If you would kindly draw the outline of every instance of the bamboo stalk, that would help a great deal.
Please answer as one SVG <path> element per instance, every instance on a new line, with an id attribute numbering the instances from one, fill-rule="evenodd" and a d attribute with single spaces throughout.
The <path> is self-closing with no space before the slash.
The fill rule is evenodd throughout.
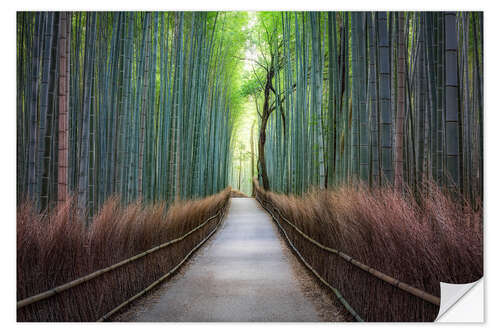
<path id="1" fill-rule="evenodd" d="M 59 205 L 67 201 L 68 193 L 68 189 L 67 185 L 68 177 L 68 97 L 67 93 L 68 81 L 68 73 L 67 73 L 69 58 L 69 51 L 67 47 L 69 31 L 67 31 L 68 25 L 68 17 L 70 14 L 64 12 L 60 14 L 59 30 L 60 47 L 59 45 L 60 71 L 58 86 L 59 90 L 58 92 L 59 104 L 58 131 L 58 179 L 57 196 Z"/>

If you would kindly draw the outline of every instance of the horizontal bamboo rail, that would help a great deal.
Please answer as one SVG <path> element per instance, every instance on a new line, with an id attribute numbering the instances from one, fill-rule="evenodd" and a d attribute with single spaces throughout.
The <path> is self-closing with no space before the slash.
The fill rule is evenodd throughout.
<path id="1" fill-rule="evenodd" d="M 291 222 L 282 215 L 281 211 L 276 207 L 272 207 L 277 210 L 280 217 L 299 233 L 304 238 L 318 247 L 328 252 L 336 254 L 346 261 L 363 270 L 383 281 L 392 285 L 397 288 L 413 295 L 423 300 L 438 306 L 440 306 L 440 298 L 426 292 L 396 279 L 369 266 L 338 250 L 326 246 L 311 238 Z M 267 203 L 272 203 L 264 199 Z"/>
<path id="2" fill-rule="evenodd" d="M 40 301 L 54 296 L 62 292 L 77 286 L 83 283 L 93 279 L 115 269 L 148 255 L 182 240 L 203 227 L 210 221 L 218 216 L 223 209 L 222 207 L 218 212 L 190 231 L 178 238 L 174 239 L 152 248 L 146 251 L 112 265 L 94 272 L 82 277 L 46 291 L 21 300 L 17 302 L 17 310 L 26 306 Z"/>
<path id="3" fill-rule="evenodd" d="M 162 282 L 179 269 L 188 258 L 200 247 L 213 235 L 220 225 L 224 217 L 224 213 L 220 219 L 215 228 L 183 258 L 177 265 L 164 275 L 157 280 L 151 284 L 146 288 L 122 303 L 113 309 L 97 320 L 97 322 L 103 322 L 119 311 L 126 306 L 142 296 L 151 290 Z"/>
<path id="4" fill-rule="evenodd" d="M 338 289 L 332 286 L 324 279 L 320 275 L 305 259 L 291 241 L 286 232 L 274 215 L 267 207 L 264 206 L 256 196 L 257 200 L 266 211 L 272 216 L 273 220 L 275 220 L 277 225 L 280 229 L 284 235 L 287 241 L 290 246 L 308 269 L 312 271 L 315 276 L 326 286 L 335 293 L 336 296 L 349 313 L 359 322 L 365 322 L 360 316 L 350 305 L 345 299 L 342 295 Z"/>

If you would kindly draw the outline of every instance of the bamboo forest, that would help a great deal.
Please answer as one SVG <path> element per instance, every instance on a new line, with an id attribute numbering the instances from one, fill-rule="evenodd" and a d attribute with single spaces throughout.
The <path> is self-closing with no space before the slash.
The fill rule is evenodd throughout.
<path id="1" fill-rule="evenodd" d="M 209 11 L 117 12 L 16 12 L 17 125 L 17 321 L 434 321 L 439 311 L 441 283 L 471 283 L 483 277 L 483 12 L 277 12 Z M 275 253 L 258 242 L 270 238 L 287 242 L 281 250 L 291 254 L 284 262 L 296 261 L 312 284 L 328 286 L 320 290 L 332 299 L 326 307 L 336 307 L 335 316 L 307 317 L 307 311 L 289 310 L 271 317 L 267 301 L 273 294 L 258 298 L 246 283 L 253 275 L 277 293 L 289 284 L 255 272 Z M 161 310 L 136 311 L 132 301 L 156 292 L 161 281 L 181 293 L 180 280 L 188 281 L 190 269 L 211 269 L 210 260 L 229 260 L 233 266 L 253 266 L 236 288 L 231 281 L 210 280 L 189 290 L 238 290 L 243 303 L 219 314 L 216 299 L 201 311 L 173 312 L 154 317 Z M 219 245 L 234 255 L 204 261 Z M 231 237 L 244 237 L 246 244 L 241 259 L 238 245 L 227 240 Z M 263 307 L 237 312 L 254 301 Z M 187 308 L 176 303 L 164 303 L 165 309 Z M 194 263 L 175 273 L 191 255 Z M 198 303 L 186 295 L 186 304 Z M 220 291 L 220 302 L 224 302 L 225 291 Z M 198 249 L 206 240 L 212 245 Z M 316 295 L 314 303 L 326 299 Z"/>

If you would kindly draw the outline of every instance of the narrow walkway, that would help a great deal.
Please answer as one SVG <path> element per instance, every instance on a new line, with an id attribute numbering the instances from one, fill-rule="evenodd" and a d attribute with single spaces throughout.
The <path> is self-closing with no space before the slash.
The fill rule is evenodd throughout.
<path id="1" fill-rule="evenodd" d="M 166 283 L 151 295 L 144 298 L 126 312 L 114 320 L 120 321 L 181 321 L 185 322 L 214 321 L 345 321 L 334 303 L 333 297 L 319 285 L 287 248 L 272 220 L 253 198 L 232 198 L 230 209 L 221 229 L 216 232 L 211 240 L 195 254 L 176 276 Z"/>

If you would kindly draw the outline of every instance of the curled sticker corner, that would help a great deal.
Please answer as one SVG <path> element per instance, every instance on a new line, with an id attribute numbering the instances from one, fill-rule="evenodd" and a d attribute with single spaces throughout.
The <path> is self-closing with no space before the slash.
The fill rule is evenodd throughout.
<path id="1" fill-rule="evenodd" d="M 474 282 L 465 284 L 452 284 L 440 282 L 441 294 L 441 304 L 439 312 L 435 320 L 437 322 L 482 322 L 484 317 L 483 316 L 483 278 L 482 278 Z M 481 289 L 480 296 L 470 300 L 462 299 L 470 291 L 479 284 Z M 468 315 L 467 318 L 448 313 L 454 311 L 459 306 L 461 307 L 456 311 L 461 313 L 465 311 Z M 466 309 L 463 307 L 465 302 L 467 302 Z M 474 304 L 469 304 L 469 301 L 473 301 Z M 479 302 L 479 305 L 474 303 Z M 472 310 L 475 313 L 471 313 Z"/>

